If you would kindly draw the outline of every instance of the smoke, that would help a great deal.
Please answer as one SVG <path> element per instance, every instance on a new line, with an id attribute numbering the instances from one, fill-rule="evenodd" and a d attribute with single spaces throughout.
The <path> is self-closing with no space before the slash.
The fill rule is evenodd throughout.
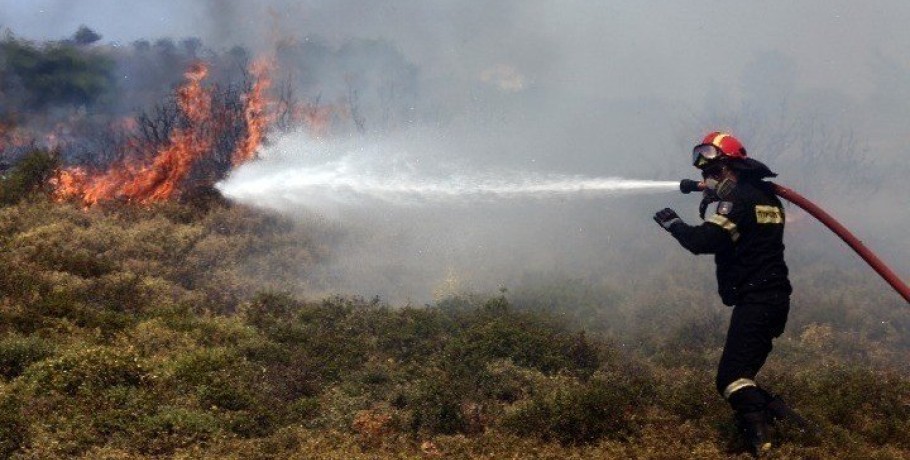
<path id="1" fill-rule="evenodd" d="M 276 89 L 289 80 L 300 102 L 328 106 L 347 126 L 315 141 L 300 135 L 273 139 L 261 162 L 237 171 L 222 187 L 225 193 L 291 214 L 325 213 L 349 228 L 328 278 L 366 294 L 389 292 L 420 299 L 442 282 L 467 279 L 492 288 L 525 271 L 567 271 L 598 279 L 622 272 L 645 274 L 675 248 L 649 219 L 654 210 L 671 205 L 690 221 L 697 219 L 693 200 L 668 194 L 546 193 L 546 198 L 495 200 L 490 192 L 468 198 L 453 191 L 494 189 L 585 178 L 618 177 L 669 180 L 693 175 L 687 151 L 707 130 L 730 129 L 743 141 L 752 156 L 769 164 L 781 181 L 821 204 L 887 257 L 899 273 L 910 273 L 910 244 L 900 231 L 910 223 L 902 198 L 910 195 L 903 125 L 910 115 L 910 68 L 903 57 L 910 42 L 910 31 L 902 22 L 910 13 L 908 2 L 889 0 L 872 7 L 845 0 L 729 4 L 714 0 L 640 5 L 574 1 L 428 2 L 414 0 L 389 3 L 352 0 L 267 1 L 139 2 L 44 0 L 6 3 L 0 11 L 0 23 L 25 37 L 59 39 L 61 32 L 85 23 L 122 48 L 142 38 L 161 51 L 187 37 L 199 37 L 216 56 L 239 45 L 250 54 L 275 51 L 283 73 L 276 75 Z M 791 208 L 790 254 L 794 271 L 817 255 L 806 249 L 814 243 L 843 259 L 841 265 L 864 271 L 822 227 L 800 221 L 799 211 Z M 121 81 L 177 79 L 184 63 L 159 74 L 157 57 L 151 64 L 119 69 Z M 368 174 L 347 186 L 339 186 L 351 173 Z M 387 190 L 394 183 L 409 183 L 410 190 Z M 449 192 L 426 196 L 432 186 Z M 237 66 L 225 58 L 220 69 Z"/>
<path id="2" fill-rule="evenodd" d="M 548 271 L 560 266 L 564 272 L 578 275 L 598 264 L 602 256 L 580 250 L 590 244 L 605 244 L 610 236 L 597 233 L 597 228 L 619 215 L 588 216 L 592 206 L 608 207 L 634 195 L 678 191 L 678 182 L 604 178 L 525 171 L 455 161 L 440 152 L 459 146 L 445 145 L 445 140 L 426 132 L 409 132 L 373 138 L 318 140 L 303 132 L 285 136 L 261 152 L 261 159 L 238 168 L 217 186 L 228 199 L 278 211 L 304 220 L 316 215 L 327 216 L 347 230 L 344 240 L 333 250 L 332 260 L 322 272 L 309 275 L 323 282 L 325 291 L 377 295 L 398 302 L 426 302 L 443 295 L 474 291 L 487 291 L 517 283 L 527 272 Z"/>

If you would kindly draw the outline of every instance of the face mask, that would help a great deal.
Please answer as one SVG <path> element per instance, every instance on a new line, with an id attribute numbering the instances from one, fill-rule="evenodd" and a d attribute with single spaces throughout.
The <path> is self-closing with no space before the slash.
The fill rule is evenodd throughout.
<path id="1" fill-rule="evenodd" d="M 730 195 L 736 184 L 735 180 L 728 178 L 723 179 L 719 181 L 713 178 L 704 179 L 705 188 L 713 192 L 716 196 L 722 200 L 726 199 Z"/>

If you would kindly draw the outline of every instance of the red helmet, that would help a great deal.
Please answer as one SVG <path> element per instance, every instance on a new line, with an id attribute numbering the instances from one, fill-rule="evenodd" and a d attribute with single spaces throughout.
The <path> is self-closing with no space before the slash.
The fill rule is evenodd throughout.
<path id="1" fill-rule="evenodd" d="M 701 143 L 696 146 L 693 150 L 693 165 L 701 169 L 716 160 L 729 159 L 743 160 L 747 158 L 747 153 L 741 142 L 730 134 L 723 132 L 713 132 L 705 136 Z"/>

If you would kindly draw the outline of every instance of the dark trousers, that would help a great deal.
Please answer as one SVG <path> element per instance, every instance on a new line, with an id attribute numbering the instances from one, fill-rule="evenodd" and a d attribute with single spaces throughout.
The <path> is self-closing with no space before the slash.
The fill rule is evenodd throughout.
<path id="1" fill-rule="evenodd" d="M 784 330 L 789 310 L 789 296 L 780 296 L 776 299 L 759 302 L 743 302 L 734 306 L 724 348 L 718 367 L 716 382 L 717 389 L 722 395 L 729 384 L 741 378 L 753 380 L 763 365 L 772 349 L 772 340 L 781 335 Z M 731 394 L 728 400 L 735 411 L 739 413 L 762 411 L 771 397 L 768 392 L 757 386 L 747 386 Z"/>

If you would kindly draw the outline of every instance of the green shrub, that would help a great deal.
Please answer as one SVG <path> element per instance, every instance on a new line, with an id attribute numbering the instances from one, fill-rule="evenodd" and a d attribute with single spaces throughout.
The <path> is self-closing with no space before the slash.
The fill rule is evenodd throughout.
<path id="1" fill-rule="evenodd" d="M 64 352 L 59 357 L 43 360 L 32 365 L 23 373 L 23 378 L 32 385 L 37 393 L 50 392 L 58 392 L 70 395 L 89 395 L 96 391 L 119 385 L 138 386 L 145 380 L 146 372 L 138 357 L 132 350 L 102 346 L 78 347 Z"/>
<path id="2" fill-rule="evenodd" d="M 545 440 L 555 440 L 565 444 L 573 444 L 594 442 L 604 437 L 625 438 L 635 433 L 639 427 L 634 416 L 637 409 L 643 402 L 635 383 L 611 374 L 597 374 L 586 382 L 562 378 L 550 388 L 516 404 L 502 419 L 502 425 L 509 431 L 524 436 L 533 436 Z"/>
<path id="3" fill-rule="evenodd" d="M 387 309 L 372 316 L 371 321 L 377 333 L 377 347 L 384 354 L 388 355 L 398 362 L 406 363 L 418 366 L 440 353 L 444 348 L 446 335 L 452 326 L 451 321 L 437 309 L 431 308 L 421 308 L 405 307 L 400 309 Z"/>
<path id="4" fill-rule="evenodd" d="M 490 361 L 498 359 L 511 359 L 516 365 L 537 369 L 549 373 L 565 370 L 590 374 L 599 366 L 601 359 L 599 350 L 588 341 L 583 333 L 571 333 L 564 325 L 543 314 L 514 311 L 503 297 L 489 301 L 480 309 L 458 315 L 457 320 L 462 324 L 462 328 L 445 349 L 444 354 L 448 359 L 447 365 L 453 372 L 469 375 L 478 375 Z"/>
<path id="5" fill-rule="evenodd" d="M 714 386 L 714 371 L 697 370 L 684 367 L 670 370 L 656 383 L 657 398 L 656 404 L 683 420 L 697 420 L 707 417 L 727 417 L 729 413 L 729 406 L 717 392 Z"/>
<path id="6" fill-rule="evenodd" d="M 680 323 L 671 327 L 665 346 L 668 350 L 682 350 L 697 351 L 722 347 L 724 343 L 727 326 L 726 319 L 728 315 L 727 311 L 722 312 L 716 309 L 699 311 L 686 318 Z"/>
<path id="7" fill-rule="evenodd" d="M 910 380 L 897 374 L 877 372 L 866 369 L 841 366 L 829 369 L 815 370 L 800 375 L 799 383 L 805 400 L 810 402 L 813 411 L 832 423 L 877 444 L 894 444 L 910 448 L 910 398 Z"/>
<path id="8" fill-rule="evenodd" d="M 174 386 L 184 394 L 191 395 L 198 401 L 199 406 L 208 409 L 230 411 L 252 410 L 256 409 L 264 411 L 283 410 L 283 408 L 267 407 L 268 402 L 264 399 L 268 394 L 251 363 L 233 349 L 225 348 L 198 349 L 178 357 L 173 363 L 173 374 L 168 383 Z"/>
<path id="9" fill-rule="evenodd" d="M 33 363 L 37 362 L 49 357 L 53 354 L 54 348 L 46 340 L 34 335 L 27 336 L 11 335 L 0 340 L 0 375 L 7 379 L 12 379 L 19 376 L 25 369 Z"/>
<path id="10" fill-rule="evenodd" d="M 253 410 L 249 411 L 243 410 L 230 412 L 223 415 L 226 420 L 226 427 L 233 433 L 241 437 L 247 438 L 262 437 L 270 434 L 274 431 L 279 416 L 278 412 L 286 412 L 283 408 L 280 411 L 276 408 L 261 408 L 261 410 Z"/>
<path id="11" fill-rule="evenodd" d="M 24 254 L 28 254 L 28 260 L 38 266 L 36 268 L 52 271 L 65 272 L 86 278 L 96 277 L 109 273 L 117 266 L 102 253 L 103 247 L 92 248 L 89 242 L 97 239 L 98 235 L 92 235 L 91 229 L 84 229 L 67 222 L 60 222 L 41 226 L 17 235 L 15 242 L 18 247 L 22 248 Z"/>
<path id="12" fill-rule="evenodd" d="M 226 380 L 214 380 L 206 385 L 201 385 L 197 387 L 196 392 L 203 407 L 217 408 L 232 411 L 242 410 L 252 407 L 256 401 L 255 396 L 250 392 L 249 388 L 244 387 L 242 382 Z"/>
<path id="13" fill-rule="evenodd" d="M 467 422 L 462 411 L 462 403 L 465 397 L 459 390 L 462 386 L 450 380 L 445 373 L 439 372 L 419 382 L 410 398 L 407 402 L 407 406 L 412 410 L 411 429 L 416 432 L 422 432 L 434 434 L 452 434 L 462 432 L 467 428 Z"/>
<path id="14" fill-rule="evenodd" d="M 40 191 L 46 191 L 48 182 L 55 174 L 59 166 L 59 153 L 43 150 L 33 150 L 22 157 L 8 173 L 0 177 L 0 205 L 11 205 L 17 203 L 32 193 Z"/>
<path id="15" fill-rule="evenodd" d="M 230 373 L 238 370 L 243 364 L 243 359 L 232 350 L 224 347 L 198 349 L 178 357 L 173 363 L 173 378 L 178 382 L 192 386 L 204 385 L 218 378 L 219 374 L 225 372 Z"/>
<path id="16" fill-rule="evenodd" d="M 272 335 L 280 335 L 282 326 L 287 324 L 294 314 L 300 307 L 300 303 L 286 293 L 280 293 L 264 292 L 256 295 L 249 303 L 245 305 L 241 312 L 246 322 L 251 325 L 263 330 Z"/>
<path id="17" fill-rule="evenodd" d="M 510 288 L 508 298 L 517 309 L 549 314 L 556 312 L 570 321 L 572 325 L 589 331 L 601 333 L 607 332 L 615 334 L 620 333 L 624 319 L 619 307 L 624 296 L 622 290 L 606 283 L 594 284 L 581 279 L 558 275 L 545 276 L 537 274 L 525 276 L 518 285 Z"/>
<path id="18" fill-rule="evenodd" d="M 37 298 L 30 307 L 33 315 L 38 314 L 42 315 L 47 319 L 65 319 L 82 328 L 102 330 L 104 335 L 110 336 L 134 324 L 137 318 L 131 315 L 104 309 L 94 305 L 90 305 L 81 300 L 79 295 L 69 290 L 62 290 Z"/>
<path id="19" fill-rule="evenodd" d="M 137 425 L 138 436 L 134 437 L 135 447 L 139 452 L 155 455 L 165 455 L 171 453 L 176 449 L 204 443 L 223 432 L 220 422 L 215 416 L 209 413 L 180 407 L 168 406 L 162 406 L 155 412 L 140 419 Z"/>
<path id="20" fill-rule="evenodd" d="M 317 415 L 320 407 L 320 402 L 318 397 L 301 397 L 290 404 L 288 410 L 290 421 L 302 422 L 311 419 Z"/>
<path id="21" fill-rule="evenodd" d="M 20 399 L 8 393 L 0 386 L 0 458 L 8 458 L 21 447 L 26 444 L 29 435 L 28 428 L 28 420 L 23 416 L 21 408 L 22 402 Z"/>
<path id="22" fill-rule="evenodd" d="M 525 398 L 533 391 L 539 391 L 542 385 L 549 383 L 548 377 L 538 370 L 518 367 L 509 359 L 492 361 L 488 364 L 480 378 L 478 388 L 480 393 L 484 398 L 488 398 L 498 402 L 512 403 Z"/>
<path id="23" fill-rule="evenodd" d="M 350 431 L 356 415 L 359 411 L 368 409 L 375 403 L 366 395 L 356 391 L 349 391 L 339 386 L 327 388 L 319 395 L 318 408 L 305 425 L 309 426 L 344 432 Z M 313 409 L 312 402 L 304 403 L 303 409 Z"/>

